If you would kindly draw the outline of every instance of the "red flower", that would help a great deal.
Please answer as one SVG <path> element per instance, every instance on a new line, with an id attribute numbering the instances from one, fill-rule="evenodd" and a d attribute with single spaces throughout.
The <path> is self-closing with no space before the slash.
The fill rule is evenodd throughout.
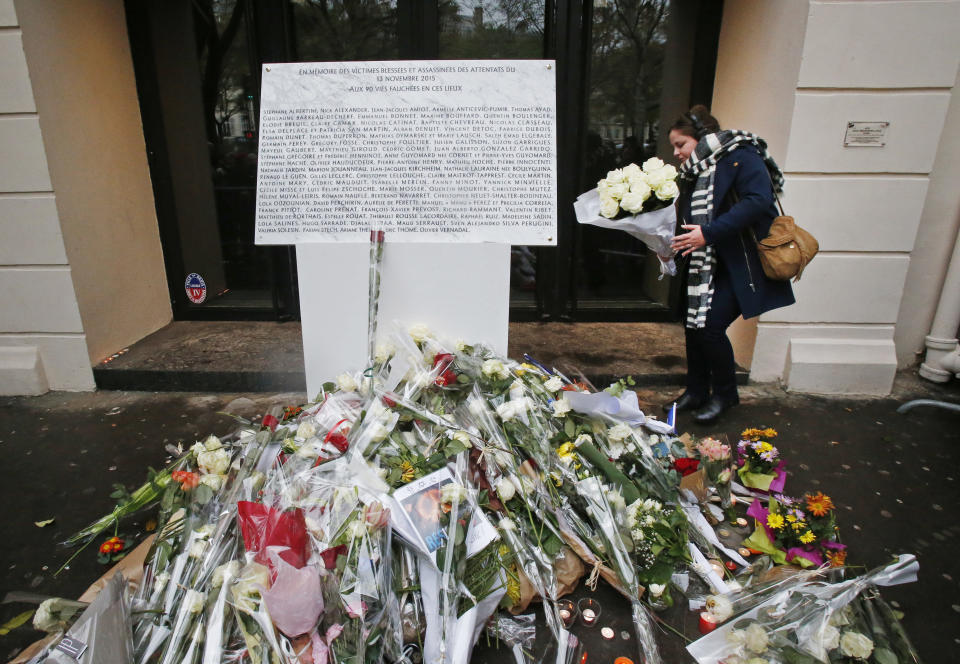
<path id="1" fill-rule="evenodd" d="M 392 408 L 396 406 L 396 401 L 386 396 L 383 396 L 382 399 L 383 402 L 387 407 Z"/>
<path id="2" fill-rule="evenodd" d="M 175 481 L 179 482 L 183 491 L 188 491 L 198 486 L 199 482 L 199 475 L 200 474 L 188 471 L 179 470 L 171 472 L 171 478 Z"/>
<path id="3" fill-rule="evenodd" d="M 438 370 L 438 375 L 435 381 L 436 385 L 447 386 L 455 383 L 457 379 L 457 375 L 451 368 L 455 360 L 455 356 L 448 353 L 440 353 L 435 356 L 433 367 Z"/>
<path id="4" fill-rule="evenodd" d="M 457 382 L 457 375 L 453 371 L 447 370 L 442 373 L 436 378 L 435 383 L 440 386 L 448 386 Z"/>
<path id="5" fill-rule="evenodd" d="M 322 559 L 324 563 L 325 568 L 329 570 L 336 568 L 336 561 L 338 556 L 342 555 L 346 555 L 348 550 L 346 545 L 340 545 L 326 550 L 320 553 Z"/>
<path id="6" fill-rule="evenodd" d="M 675 460 L 673 464 L 674 468 L 684 477 L 697 471 L 699 464 L 699 459 L 689 458 L 680 458 Z"/>
<path id="7" fill-rule="evenodd" d="M 101 544 L 98 551 L 102 554 L 109 555 L 120 552 L 124 549 L 124 541 L 120 538 L 115 536 L 108 539 Z"/>
<path id="8" fill-rule="evenodd" d="M 346 452 L 348 446 L 348 442 L 346 436 L 338 432 L 330 432 L 326 437 L 325 441 L 330 443 L 342 453 Z"/>

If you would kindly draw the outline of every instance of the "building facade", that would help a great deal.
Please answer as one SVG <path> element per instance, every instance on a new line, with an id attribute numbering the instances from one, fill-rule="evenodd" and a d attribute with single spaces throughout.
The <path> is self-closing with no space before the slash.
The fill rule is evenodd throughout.
<path id="1" fill-rule="evenodd" d="M 624 35 L 606 23 L 614 10 L 641 6 L 629 0 L 384 2 L 370 47 L 354 40 L 352 51 L 332 51 L 330 28 L 311 22 L 311 1 L 212 0 L 205 3 L 107 0 L 0 0 L 0 394 L 95 389 L 91 366 L 178 318 L 297 317 L 290 252 L 261 252 L 237 240 L 254 196 L 250 165 L 255 166 L 257 63 L 283 60 L 544 57 L 557 60 L 561 205 L 557 249 L 514 248 L 511 302 L 517 318 L 567 317 L 580 320 L 663 320 L 676 290 L 659 281 L 642 250 L 576 229 L 570 203 L 610 161 L 667 153 L 662 128 L 691 103 L 710 103 L 723 126 L 748 129 L 765 137 L 787 176 L 785 207 L 819 239 L 821 252 L 795 288 L 799 303 L 730 329 L 739 361 L 756 381 L 782 381 L 789 389 L 822 393 L 888 394 L 896 370 L 917 363 L 932 343 L 927 374 L 949 380 L 957 337 L 960 264 L 950 272 L 960 226 L 960 139 L 947 128 L 960 126 L 958 86 L 960 3 L 954 0 L 871 1 L 743 0 L 648 2 L 647 36 L 617 51 Z M 626 67 L 637 83 L 619 98 L 605 73 Z M 209 300 L 191 303 L 184 278 L 203 272 Z M 873 142 L 856 141 L 860 123 L 886 123 Z M 213 88 L 205 74 L 218 57 L 224 64 Z"/>

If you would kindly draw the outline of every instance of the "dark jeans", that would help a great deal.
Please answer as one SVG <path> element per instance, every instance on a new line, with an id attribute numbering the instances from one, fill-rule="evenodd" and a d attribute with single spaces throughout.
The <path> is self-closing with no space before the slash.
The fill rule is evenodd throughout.
<path id="1" fill-rule="evenodd" d="M 687 371 L 686 387 L 689 395 L 704 399 L 712 395 L 721 398 L 728 403 L 738 402 L 733 349 L 725 331 L 741 312 L 726 269 L 719 261 L 715 268 L 713 297 L 704 328 L 699 329 L 685 328 Z"/>

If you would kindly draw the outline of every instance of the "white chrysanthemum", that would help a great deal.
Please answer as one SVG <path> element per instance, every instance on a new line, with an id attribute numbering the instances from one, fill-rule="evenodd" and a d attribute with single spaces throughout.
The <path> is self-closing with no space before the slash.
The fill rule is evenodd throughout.
<path id="1" fill-rule="evenodd" d="M 733 606 L 730 600 L 726 597 L 722 595 L 711 595 L 706 600 L 705 605 L 708 612 L 715 622 L 720 623 L 724 622 L 729 619 L 733 612 Z"/>
<path id="2" fill-rule="evenodd" d="M 626 423 L 619 423 L 613 427 L 609 428 L 607 432 L 608 438 L 612 441 L 622 441 L 631 436 L 632 434 L 632 430 Z"/>
<path id="3" fill-rule="evenodd" d="M 543 384 L 547 390 L 552 392 L 556 392 L 562 389 L 563 385 L 563 381 L 559 377 L 554 375 L 547 379 Z"/>
<path id="4" fill-rule="evenodd" d="M 759 623 L 752 623 L 745 629 L 745 646 L 751 651 L 757 654 L 762 654 L 767 650 L 769 639 L 767 633 Z"/>
<path id="5" fill-rule="evenodd" d="M 614 460 L 618 460 L 626 451 L 626 447 L 623 443 L 618 441 L 619 442 L 611 442 L 608 448 L 608 457 Z"/>
<path id="6" fill-rule="evenodd" d="M 221 474 L 205 474 L 200 476 L 199 483 L 201 485 L 205 485 L 215 492 L 219 491 L 222 487 L 226 476 Z"/>
<path id="7" fill-rule="evenodd" d="M 866 636 L 858 632 L 850 631 L 845 631 L 839 639 L 839 646 L 843 655 L 860 659 L 865 659 L 869 658 L 873 650 L 874 644 L 872 640 Z"/>
<path id="8" fill-rule="evenodd" d="M 206 594 L 192 589 L 188 589 L 183 599 L 183 603 L 190 613 L 199 613 L 203 610 L 206 599 Z"/>
<path id="9" fill-rule="evenodd" d="M 240 570 L 240 563 L 236 560 L 232 560 L 220 565 L 215 569 L 211 579 L 211 587 L 218 588 L 222 586 L 224 582 L 236 578 Z"/>
<path id="10" fill-rule="evenodd" d="M 515 531 L 517 527 L 515 523 L 509 518 L 504 518 L 500 520 L 499 525 L 500 529 L 506 531 Z"/>
<path id="11" fill-rule="evenodd" d="M 203 442 L 197 442 L 190 448 L 192 453 L 195 457 L 207 451 L 205 446 Z"/>
<path id="12" fill-rule="evenodd" d="M 564 398 L 557 399 L 552 402 L 553 416 L 557 418 L 564 418 L 571 410 L 570 403 Z"/>

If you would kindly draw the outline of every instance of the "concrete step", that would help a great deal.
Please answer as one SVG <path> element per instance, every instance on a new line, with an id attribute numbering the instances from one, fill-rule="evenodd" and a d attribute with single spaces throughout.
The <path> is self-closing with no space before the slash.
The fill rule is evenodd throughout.
<path id="1" fill-rule="evenodd" d="M 93 368 L 98 389 L 115 390 L 236 392 L 303 391 L 306 387 L 300 322 L 242 322 L 176 321 L 107 359 Z M 621 377 L 632 375 L 639 387 L 682 386 L 686 369 L 682 327 L 677 323 L 538 323 L 510 322 L 508 355 L 520 361 L 526 353 L 545 366 L 555 367 L 571 378 L 584 376 L 599 388 Z M 747 371 L 738 371 L 738 384 L 747 383 Z"/>

